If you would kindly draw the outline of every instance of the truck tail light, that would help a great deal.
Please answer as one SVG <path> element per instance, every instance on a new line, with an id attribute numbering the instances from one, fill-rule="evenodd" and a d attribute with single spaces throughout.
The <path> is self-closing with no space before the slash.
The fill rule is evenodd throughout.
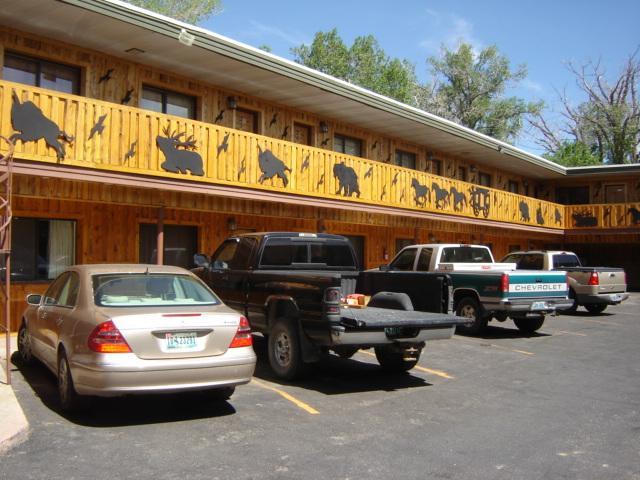
<path id="1" fill-rule="evenodd" d="M 339 287 L 330 287 L 325 289 L 324 296 L 324 301 L 327 306 L 327 313 L 331 313 L 336 314 L 340 312 L 341 290 Z"/>
<path id="2" fill-rule="evenodd" d="M 599 277 L 598 272 L 591 272 L 590 277 L 588 281 L 588 285 L 593 286 L 598 286 L 599 284 Z"/>
<path id="3" fill-rule="evenodd" d="M 229 348 L 233 348 L 242 347 L 252 346 L 252 338 L 250 325 L 246 317 L 241 316 L 238 328 L 236 333 L 234 337 L 229 346 Z"/>
<path id="4" fill-rule="evenodd" d="M 112 320 L 109 320 L 100 324 L 93 329 L 88 339 L 88 346 L 90 350 L 100 353 L 130 353 L 131 349 L 119 330 L 115 325 Z"/>
<path id="5" fill-rule="evenodd" d="M 500 291 L 503 293 L 507 293 L 509 290 L 509 278 L 508 274 L 504 273 L 503 273 L 501 277 Z"/>

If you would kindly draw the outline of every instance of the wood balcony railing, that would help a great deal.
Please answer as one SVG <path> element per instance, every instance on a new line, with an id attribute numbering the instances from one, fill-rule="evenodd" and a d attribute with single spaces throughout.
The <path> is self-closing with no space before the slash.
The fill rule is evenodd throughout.
<path id="1" fill-rule="evenodd" d="M 95 169 L 156 176 L 332 199 L 442 214 L 558 229 L 583 227 L 575 223 L 580 207 L 566 207 L 558 204 L 370 160 L 210 124 L 78 96 L 65 94 L 0 80 L 0 134 L 16 139 L 15 158 Z M 624 209 L 637 208 L 637 206 L 617 207 L 610 227 L 628 227 L 638 223 L 631 214 L 622 215 Z M 604 214 L 598 213 L 597 226 L 606 226 Z M 585 206 L 595 211 L 609 206 Z"/>

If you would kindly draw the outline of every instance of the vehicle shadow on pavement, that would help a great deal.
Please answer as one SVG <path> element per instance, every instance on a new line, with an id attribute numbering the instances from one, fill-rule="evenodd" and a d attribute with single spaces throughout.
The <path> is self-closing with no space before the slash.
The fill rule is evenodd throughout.
<path id="1" fill-rule="evenodd" d="M 474 335 L 456 332 L 456 335 L 487 339 L 509 339 L 532 338 L 541 338 L 550 336 L 552 335 L 544 332 L 544 325 L 541 330 L 530 334 L 524 333 L 515 327 L 492 325 L 490 324 L 479 334 Z"/>
<path id="2" fill-rule="evenodd" d="M 371 357 L 372 362 L 365 357 L 366 353 L 358 353 L 355 357 L 362 356 L 362 361 L 342 358 L 332 354 L 324 354 L 320 361 L 309 366 L 309 371 L 302 379 L 290 382 L 277 377 L 273 372 L 268 362 L 267 349 L 267 344 L 264 338 L 254 335 L 254 349 L 258 357 L 254 377 L 274 384 L 285 385 L 293 385 L 298 387 L 316 391 L 326 395 L 334 395 L 374 391 L 391 391 L 432 386 L 425 379 L 412 373 L 412 371 L 401 373 L 388 373 L 383 371 L 376 362 L 375 357 Z"/>
<path id="3" fill-rule="evenodd" d="M 58 396 L 56 378 L 42 363 L 35 361 L 33 365 L 24 365 L 16 351 L 11 358 L 12 362 L 18 369 L 24 380 L 46 407 L 73 423 L 84 426 L 101 428 L 175 422 L 230 415 L 237 412 L 231 404 L 233 397 L 228 401 L 213 400 L 206 391 L 150 395 L 136 395 L 106 398 L 98 397 L 84 397 L 80 410 L 72 413 L 61 412 Z"/>

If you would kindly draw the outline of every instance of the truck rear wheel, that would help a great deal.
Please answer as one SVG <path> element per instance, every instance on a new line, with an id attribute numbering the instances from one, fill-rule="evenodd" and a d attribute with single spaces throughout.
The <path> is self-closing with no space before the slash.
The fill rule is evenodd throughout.
<path id="1" fill-rule="evenodd" d="M 476 299 L 471 297 L 463 297 L 456 303 L 456 315 L 468 318 L 472 320 L 470 324 L 466 325 L 461 325 L 457 327 L 457 332 L 465 334 L 480 334 L 486 327 L 488 320 L 482 316 L 479 305 Z"/>
<path id="2" fill-rule="evenodd" d="M 538 318 L 514 318 L 513 320 L 517 328 L 523 333 L 528 334 L 532 334 L 542 327 L 545 320 L 544 316 Z"/>
<path id="3" fill-rule="evenodd" d="M 607 308 L 607 304 L 586 304 L 585 307 L 588 312 L 593 314 L 597 314 L 601 313 Z"/>
<path id="4" fill-rule="evenodd" d="M 293 320 L 285 319 L 278 319 L 269 332 L 268 339 L 268 355 L 270 366 L 278 377 L 288 380 L 292 380 L 303 375 L 306 369 L 306 365 L 303 361 L 298 329 Z"/>
<path id="5" fill-rule="evenodd" d="M 392 373 L 399 373 L 408 371 L 415 367 L 419 360 L 422 349 L 420 346 L 408 346 L 387 345 L 374 348 L 376 357 L 383 370 Z"/>

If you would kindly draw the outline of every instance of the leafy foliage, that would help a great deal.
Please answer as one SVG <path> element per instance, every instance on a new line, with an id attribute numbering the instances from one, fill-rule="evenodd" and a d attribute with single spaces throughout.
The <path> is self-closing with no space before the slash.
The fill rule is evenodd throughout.
<path id="1" fill-rule="evenodd" d="M 311 45 L 303 45 L 291 49 L 295 61 L 312 68 L 406 103 L 411 103 L 417 82 L 414 66 L 408 61 L 388 57 L 373 35 L 356 37 L 351 47 L 347 46 L 339 35 L 336 29 L 326 32 L 317 32 Z"/>
<path id="2" fill-rule="evenodd" d="M 599 165 L 601 161 L 597 153 L 593 151 L 593 148 L 579 141 L 569 142 L 571 141 L 564 141 L 557 150 L 552 153 L 547 153 L 543 155 L 547 159 L 568 167 L 579 166 Z"/>
<path id="3" fill-rule="evenodd" d="M 528 103 L 518 97 L 504 97 L 507 87 L 525 78 L 527 73 L 526 67 L 522 65 L 512 72 L 509 60 L 501 54 L 495 46 L 488 47 L 477 53 L 470 44 L 462 43 L 455 51 L 442 46 L 441 57 L 431 57 L 427 60 L 431 67 L 432 81 L 420 89 L 417 100 L 419 106 L 428 111 L 495 138 L 508 141 L 514 141 L 522 128 L 525 116 L 538 113 L 542 107 L 542 103 Z"/>
<path id="4" fill-rule="evenodd" d="M 220 11 L 221 4 L 221 0 L 126 0 L 131 4 L 157 12 L 172 18 L 183 21 L 187 23 L 194 24 L 207 19 L 211 15 Z"/>

